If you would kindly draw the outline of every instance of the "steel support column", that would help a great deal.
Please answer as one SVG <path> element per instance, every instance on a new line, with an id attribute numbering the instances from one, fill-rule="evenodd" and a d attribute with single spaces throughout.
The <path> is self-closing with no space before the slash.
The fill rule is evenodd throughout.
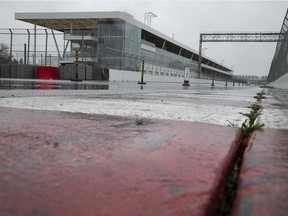
<path id="1" fill-rule="evenodd" d="M 162 45 L 162 49 L 161 47 L 162 51 L 165 47 L 166 45 L 166 40 L 165 39 Z"/>
<path id="2" fill-rule="evenodd" d="M 28 44 L 27 57 L 27 64 L 29 64 L 29 60 L 30 50 L 30 33 L 29 29 L 27 29 L 28 35 Z"/>
<path id="3" fill-rule="evenodd" d="M 46 67 L 47 65 L 47 54 L 48 40 L 48 33 L 46 29 L 45 30 L 46 36 L 45 49 L 45 55 L 44 59 L 45 57 L 45 62 L 44 63 Z"/>
<path id="4" fill-rule="evenodd" d="M 82 37 L 81 50 L 82 63 L 83 65 L 84 59 L 84 52 L 83 54 L 84 46 L 84 31 L 82 27 L 81 31 Z"/>
<path id="5" fill-rule="evenodd" d="M 34 24 L 34 52 L 33 61 L 33 65 L 36 65 L 36 50 L 37 36 L 37 31 L 36 24 Z"/>
<path id="6" fill-rule="evenodd" d="M 201 57 L 202 53 L 202 34 L 200 34 L 199 48 L 198 63 L 198 78 L 199 80 L 202 76 L 201 65 L 202 59 L 202 55 Z"/>
<path id="7" fill-rule="evenodd" d="M 13 39 L 13 33 L 11 29 L 9 29 L 10 33 L 10 63 L 12 60 L 12 53 Z"/>
<path id="8" fill-rule="evenodd" d="M 195 54 L 192 52 L 190 60 L 191 59 L 192 61 Z"/>
<path id="9" fill-rule="evenodd" d="M 61 60 L 62 59 L 61 56 L 57 42 L 53 29 L 51 29 L 51 30 L 53 37 L 55 45 L 57 50 L 58 56 L 58 61 L 60 59 Z"/>
<path id="10" fill-rule="evenodd" d="M 63 53 L 62 59 L 65 59 L 65 55 L 69 44 L 69 40 L 67 40 Z M 64 40 L 64 42 L 65 42 L 65 41 Z"/>
<path id="11" fill-rule="evenodd" d="M 25 66 L 27 64 L 26 59 L 27 61 L 26 52 L 26 43 L 24 43 L 24 64 Z"/>
<path id="12" fill-rule="evenodd" d="M 72 37 L 73 33 L 73 22 L 71 22 L 70 25 L 70 34 Z M 70 56 L 72 56 L 73 51 L 72 42 L 71 40 L 70 45 Z"/>

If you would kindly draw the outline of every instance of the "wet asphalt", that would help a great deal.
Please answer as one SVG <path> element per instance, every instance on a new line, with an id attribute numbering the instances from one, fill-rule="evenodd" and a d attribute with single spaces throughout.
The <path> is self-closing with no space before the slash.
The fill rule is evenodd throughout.
<path id="1" fill-rule="evenodd" d="M 213 202 L 220 193 L 219 189 L 224 180 L 229 166 L 241 140 L 241 133 L 237 128 L 227 127 L 229 121 L 240 125 L 244 117 L 238 113 L 248 111 L 248 106 L 255 102 L 254 95 L 263 89 L 256 86 L 238 86 L 219 84 L 212 88 L 209 84 L 201 84 L 191 83 L 190 87 L 183 87 L 181 83 L 148 83 L 144 85 L 122 82 L 86 82 L 31 80 L 16 80 L 0 79 L 0 176 L 0 207 L 0 215 L 126 215 L 209 215 Z M 258 121 L 265 124 L 265 129 L 254 134 L 249 147 L 243 158 L 243 168 L 240 173 L 237 201 L 233 208 L 233 215 L 284 215 L 287 210 L 287 173 L 288 108 L 285 102 L 286 94 L 285 90 L 265 89 L 267 99 L 263 100 L 264 110 Z"/>
<path id="2" fill-rule="evenodd" d="M 198 84 L 191 82 L 190 87 L 183 87 L 181 83 L 148 83 L 145 85 L 140 85 L 134 82 L 100 82 L 86 81 L 80 82 L 52 80 L 18 80 L 0 79 L 0 106 L 8 107 L 44 110 L 49 110 L 95 114 L 104 114 L 122 116 L 149 118 L 211 123 L 221 125 L 229 125 L 228 121 L 239 124 L 245 119 L 238 113 L 248 111 L 248 106 L 255 101 L 253 97 L 262 90 L 259 86 L 234 86 L 229 82 L 227 87 L 224 82 L 213 87 L 208 84 Z M 265 89 L 268 98 L 263 102 L 264 108 L 263 114 L 259 119 L 269 128 L 288 128 L 288 111 L 286 101 L 286 92 L 274 89 Z"/>

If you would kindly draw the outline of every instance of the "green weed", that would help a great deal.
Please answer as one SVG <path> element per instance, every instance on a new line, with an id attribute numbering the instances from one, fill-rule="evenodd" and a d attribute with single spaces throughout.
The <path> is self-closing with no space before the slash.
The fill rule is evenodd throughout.
<path id="1" fill-rule="evenodd" d="M 250 106 L 247 107 L 250 109 L 249 112 L 245 113 L 241 112 L 239 114 L 246 117 L 245 121 L 239 126 L 236 124 L 229 121 L 228 120 L 229 126 L 236 127 L 240 128 L 244 135 L 244 136 L 248 137 L 250 133 L 256 130 L 259 130 L 266 126 L 262 123 L 256 123 L 256 119 L 261 115 L 263 110 L 263 106 L 261 104 L 263 99 L 266 99 L 264 90 L 260 91 L 262 92 L 257 93 L 254 97 L 256 100 L 256 102 Z"/>

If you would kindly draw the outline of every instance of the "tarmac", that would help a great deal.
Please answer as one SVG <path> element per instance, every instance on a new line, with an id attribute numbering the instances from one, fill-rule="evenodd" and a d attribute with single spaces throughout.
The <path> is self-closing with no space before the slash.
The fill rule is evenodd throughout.
<path id="1" fill-rule="evenodd" d="M 136 83 L 109 83 L 85 82 L 76 84 L 72 82 L 21 80 L 12 80 L 2 79 L 0 94 L 0 215 L 76 215 L 126 215 L 217 215 L 217 204 L 233 161 L 237 155 L 242 138 L 241 131 L 237 128 L 228 126 L 227 120 L 240 124 L 244 118 L 238 113 L 247 111 L 247 106 L 254 102 L 253 95 L 262 90 L 257 87 L 231 86 L 216 86 L 192 85 L 187 88 L 182 87 L 182 83 L 157 84 L 153 82 L 141 87 Z M 286 105 L 267 92 L 267 99 L 263 101 L 264 111 L 259 121 L 265 123 L 265 129 L 254 133 L 245 152 L 239 177 L 235 203 L 231 210 L 233 215 L 285 215 L 288 209 L 288 174 L 288 110 Z"/>

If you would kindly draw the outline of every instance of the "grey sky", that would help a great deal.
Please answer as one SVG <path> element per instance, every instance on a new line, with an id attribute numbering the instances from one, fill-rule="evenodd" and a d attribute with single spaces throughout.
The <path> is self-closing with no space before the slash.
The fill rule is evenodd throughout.
<path id="1" fill-rule="evenodd" d="M 62 0 L 54 1 L 4 1 L 0 0 L 0 28 L 30 28 L 33 26 L 19 21 L 14 21 L 14 12 L 66 12 L 71 11 L 75 12 L 90 11 L 124 11 L 133 15 L 135 19 L 143 22 L 145 12 L 153 11 L 158 17 L 152 19 L 152 27 L 168 36 L 174 34 L 174 38 L 180 42 L 185 44 L 194 49 L 198 50 L 200 32 L 249 32 L 258 31 L 279 32 L 285 15 L 287 10 L 288 1 L 183 1 L 129 1 L 125 0 L 117 1 L 91 1 L 66 1 Z M 228 67 L 234 66 L 235 74 L 245 74 L 262 76 L 268 74 L 270 66 L 275 50 L 276 43 L 204 43 L 202 47 L 206 48 L 204 54 L 214 59 L 219 62 L 223 62 Z M 0 34 L 0 42 L 2 41 Z"/>

